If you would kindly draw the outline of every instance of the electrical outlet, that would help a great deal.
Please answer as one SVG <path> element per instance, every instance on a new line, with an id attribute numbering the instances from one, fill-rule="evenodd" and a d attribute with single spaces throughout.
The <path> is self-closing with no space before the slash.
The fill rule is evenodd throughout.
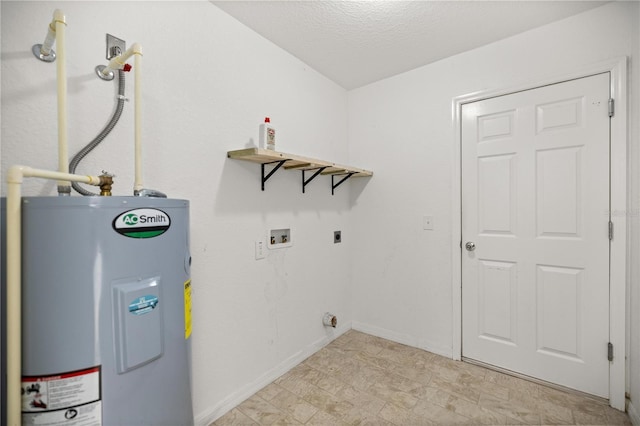
<path id="1" fill-rule="evenodd" d="M 263 241 L 255 241 L 255 258 L 256 260 L 263 259 L 266 257 L 265 250 L 265 245 Z"/>
<path id="2" fill-rule="evenodd" d="M 337 243 L 341 243 L 342 239 L 341 238 L 341 231 L 334 231 L 334 244 Z"/>
<path id="3" fill-rule="evenodd" d="M 423 229 L 426 230 L 433 230 L 434 228 L 434 220 L 433 216 L 423 216 Z"/>

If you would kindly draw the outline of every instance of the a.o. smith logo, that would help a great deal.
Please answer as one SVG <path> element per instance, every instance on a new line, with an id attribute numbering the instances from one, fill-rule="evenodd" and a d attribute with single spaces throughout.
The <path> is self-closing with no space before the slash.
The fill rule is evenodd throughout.
<path id="1" fill-rule="evenodd" d="M 113 222 L 113 229 L 117 232 L 128 237 L 137 238 L 151 238 L 161 235 L 169 229 L 171 222 L 170 217 L 164 212 L 159 209 L 136 209 L 125 212 L 116 217 Z"/>

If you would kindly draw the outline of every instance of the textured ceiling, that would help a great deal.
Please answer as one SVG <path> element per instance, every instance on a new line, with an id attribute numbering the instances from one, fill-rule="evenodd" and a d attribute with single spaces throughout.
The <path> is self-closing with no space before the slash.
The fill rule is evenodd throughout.
<path id="1" fill-rule="evenodd" d="M 216 1 L 211 2 L 244 24 L 347 89 L 352 89 L 501 39 L 584 11 L 602 5 L 607 1 L 530 1 L 526 0 L 508 1 L 400 1 L 396 0 L 378 1 L 328 1 L 322 0 L 300 1 Z"/>

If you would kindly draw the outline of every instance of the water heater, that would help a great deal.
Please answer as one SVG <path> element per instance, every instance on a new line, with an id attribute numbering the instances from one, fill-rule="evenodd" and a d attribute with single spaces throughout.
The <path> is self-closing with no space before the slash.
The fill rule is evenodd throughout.
<path id="1" fill-rule="evenodd" d="M 22 197 L 22 424 L 73 425 L 187 425 L 193 423 L 190 368 L 191 300 L 189 237 L 189 202 L 184 200 L 136 197 Z"/>

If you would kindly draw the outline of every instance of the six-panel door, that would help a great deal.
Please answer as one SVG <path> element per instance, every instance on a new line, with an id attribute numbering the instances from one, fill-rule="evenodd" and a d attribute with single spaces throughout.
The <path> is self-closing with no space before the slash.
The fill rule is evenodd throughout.
<path id="1" fill-rule="evenodd" d="M 607 398 L 609 394 L 607 348 L 609 329 L 609 119 L 608 114 L 609 74 L 606 73 L 462 105 L 462 236 L 463 356 L 519 373 Z M 475 251 L 464 249 L 467 242 L 475 243 Z"/>

